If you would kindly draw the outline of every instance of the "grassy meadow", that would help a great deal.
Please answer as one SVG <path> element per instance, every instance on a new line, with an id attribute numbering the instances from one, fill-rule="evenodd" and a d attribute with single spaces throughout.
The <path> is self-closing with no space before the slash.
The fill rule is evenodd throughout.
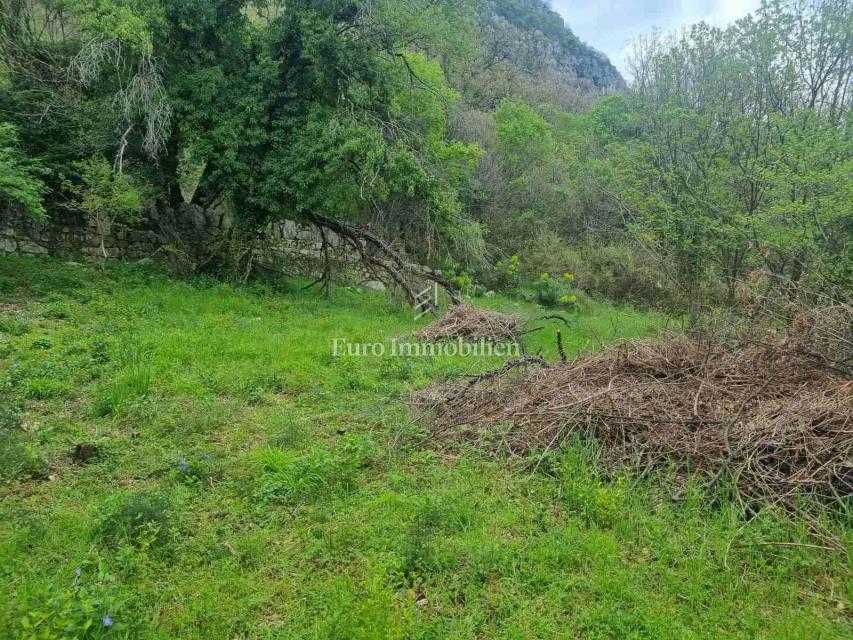
<path id="1" fill-rule="evenodd" d="M 670 478 L 604 474 L 590 442 L 551 454 L 533 473 L 530 461 L 496 459 L 465 444 L 439 451 L 423 443 L 425 432 L 406 413 L 408 391 L 446 376 L 490 368 L 500 358 L 333 358 L 331 341 L 375 342 L 410 333 L 429 320 L 414 321 L 412 311 L 379 293 L 336 287 L 328 298 L 298 282 L 233 286 L 211 279 L 174 280 L 144 266 L 124 264 L 104 269 L 55 261 L 1 258 L 0 271 L 0 638 L 589 638 L 843 638 L 851 635 L 849 557 L 823 551 L 800 523 L 768 510 L 748 520 L 731 501 L 708 499 L 697 482 L 678 503 Z M 598 303 L 585 304 L 563 339 L 571 356 L 606 341 L 654 334 L 669 322 L 660 315 Z M 527 349 L 555 359 L 555 322 L 539 322 L 545 329 L 528 337 Z M 535 305 L 498 296 L 477 303 L 535 318 L 544 312 Z M 95 444 L 95 454 L 83 464 L 72 460 L 76 446 Z M 828 521 L 852 549 L 853 540 L 842 523 Z"/>

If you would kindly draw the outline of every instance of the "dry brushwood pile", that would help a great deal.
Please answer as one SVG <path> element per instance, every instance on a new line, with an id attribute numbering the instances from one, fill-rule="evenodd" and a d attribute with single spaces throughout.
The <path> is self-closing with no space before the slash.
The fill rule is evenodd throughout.
<path id="1" fill-rule="evenodd" d="M 417 338 L 430 341 L 464 339 L 478 340 L 483 339 L 494 342 L 516 339 L 520 334 L 522 324 L 518 317 L 494 311 L 480 309 L 464 304 L 452 306 L 445 315 L 429 324 L 413 336 Z"/>
<path id="2" fill-rule="evenodd" d="M 507 363 L 503 368 L 465 381 L 431 387 L 413 397 L 413 408 L 428 421 L 433 442 L 467 439 L 512 456 L 551 451 L 576 435 L 597 439 L 609 464 L 643 470 L 670 465 L 706 474 L 714 484 L 729 478 L 741 500 L 765 499 L 791 504 L 799 492 L 835 499 L 853 496 L 853 380 L 811 348 L 807 322 L 796 323 L 788 339 L 765 337 L 760 340 L 729 341 L 670 336 L 658 341 L 634 341 L 607 348 L 601 353 L 554 365 L 529 356 Z"/>

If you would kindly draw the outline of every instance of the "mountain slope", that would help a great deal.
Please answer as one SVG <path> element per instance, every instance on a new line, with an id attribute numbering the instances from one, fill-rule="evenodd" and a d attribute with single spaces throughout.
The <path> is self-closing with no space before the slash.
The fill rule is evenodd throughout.
<path id="1" fill-rule="evenodd" d="M 490 0 L 484 3 L 483 18 L 495 28 L 513 31 L 519 39 L 526 41 L 526 49 L 531 50 L 537 63 L 558 72 L 574 75 L 581 84 L 590 86 L 599 92 L 611 92 L 624 89 L 626 85 L 623 78 L 605 55 L 581 41 L 564 22 L 561 16 L 552 9 L 545 0 Z"/>

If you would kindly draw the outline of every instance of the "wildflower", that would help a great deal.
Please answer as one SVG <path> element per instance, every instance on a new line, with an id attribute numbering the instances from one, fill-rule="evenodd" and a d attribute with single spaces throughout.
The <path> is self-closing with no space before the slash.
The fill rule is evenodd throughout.
<path id="1" fill-rule="evenodd" d="M 187 474 L 190 472 L 190 468 L 188 464 L 185 462 L 181 462 L 179 465 L 179 469 L 181 473 Z"/>
<path id="2" fill-rule="evenodd" d="M 81 566 L 77 566 L 74 570 L 74 573 L 75 577 L 80 577 L 82 573 L 82 568 Z"/>
<path id="3" fill-rule="evenodd" d="M 113 625 L 113 621 L 112 617 L 108 614 L 104 616 L 103 615 L 102 622 L 104 627 L 108 629 L 112 627 Z"/>

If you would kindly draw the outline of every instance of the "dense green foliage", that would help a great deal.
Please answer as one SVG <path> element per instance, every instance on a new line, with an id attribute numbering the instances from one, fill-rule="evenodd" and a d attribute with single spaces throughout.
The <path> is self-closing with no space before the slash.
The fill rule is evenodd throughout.
<path id="1" fill-rule="evenodd" d="M 494 125 L 473 110 L 460 114 L 455 128 L 464 139 L 480 140 L 487 152 L 477 174 L 483 187 L 473 202 L 477 218 L 493 232 L 486 238 L 508 255 L 519 254 L 521 269 L 532 279 L 545 270 L 555 276 L 565 271 L 578 275 L 581 288 L 612 297 L 626 295 L 637 302 L 676 305 L 695 320 L 704 308 L 736 305 L 739 290 L 748 279 L 756 295 L 799 292 L 848 300 L 853 287 L 850 247 L 853 236 L 853 137 L 849 125 L 853 71 L 853 9 L 848 1 L 808 3 L 766 3 L 757 14 L 723 30 L 700 24 L 678 36 L 650 38 L 638 43 L 633 62 L 635 83 L 628 92 L 598 100 L 591 108 L 568 114 L 556 105 L 505 99 L 492 114 Z"/>
<path id="2" fill-rule="evenodd" d="M 518 255 L 518 284 L 533 285 L 543 273 L 577 275 L 577 285 L 590 293 L 686 311 L 693 320 L 707 307 L 732 306 L 745 279 L 762 283 L 757 293 L 802 291 L 843 298 L 853 287 L 850 253 L 853 140 L 849 125 L 853 63 L 853 10 L 846 0 L 765 3 L 757 13 L 724 30 L 699 24 L 678 36 L 649 38 L 637 44 L 633 87 L 616 95 L 604 95 L 624 86 L 601 69 L 582 71 L 591 54 L 541 0 L 378 0 L 270 1 L 12 0 L 0 19 L 0 111 L 7 122 L 0 131 L 0 199 L 38 215 L 60 208 L 92 212 L 73 174 L 83 163 L 105 158 L 129 198 L 134 190 L 154 209 L 174 211 L 187 199 L 208 208 L 227 206 L 248 236 L 271 220 L 328 218 L 368 226 L 417 259 L 487 287 L 507 286 L 500 263 Z M 126 202 L 108 222 L 131 224 L 137 203 Z"/>
<path id="3" fill-rule="evenodd" d="M 19 142 L 16 130 L 12 124 L 0 122 L 0 199 L 13 203 L 21 207 L 31 216 L 35 218 L 44 218 L 46 214 L 42 199 L 47 188 L 40 178 L 40 173 L 38 165 L 27 157 L 19 148 Z"/>
<path id="4" fill-rule="evenodd" d="M 411 333 L 418 326 L 408 308 L 391 305 L 382 294 L 335 288 L 329 298 L 301 289 L 303 282 L 233 286 L 205 277 L 183 282 L 131 263 L 101 269 L 58 261 L 4 258 L 0 263 L 4 305 L 0 311 L 0 439 L 14 433 L 15 447 L 3 448 L 0 511 L 0 632 L 2 638 L 468 638 L 837 638 L 850 637 L 848 556 L 819 549 L 804 524 L 768 508 L 748 517 L 725 497 L 714 507 L 699 485 L 690 485 L 677 503 L 669 479 L 607 473 L 593 447 L 578 444 L 537 463 L 538 456 L 512 463 L 463 444 L 442 454 L 424 444 L 425 432 L 411 423 L 399 397 L 441 376 L 494 367 L 501 359 L 330 357 L 330 344 L 344 326 L 351 339 L 373 341 Z M 607 340 L 652 334 L 665 324 L 661 316 L 600 304 L 585 305 L 564 341 L 570 355 Z M 529 348 L 555 360 L 554 332 L 563 324 L 548 321 L 546 330 L 529 336 Z M 496 296 L 487 305 L 539 318 L 538 307 Z M 70 458 L 80 441 L 97 445 L 97 455 L 80 465 Z M 827 516 L 826 526 L 851 544 L 851 537 Z"/>

